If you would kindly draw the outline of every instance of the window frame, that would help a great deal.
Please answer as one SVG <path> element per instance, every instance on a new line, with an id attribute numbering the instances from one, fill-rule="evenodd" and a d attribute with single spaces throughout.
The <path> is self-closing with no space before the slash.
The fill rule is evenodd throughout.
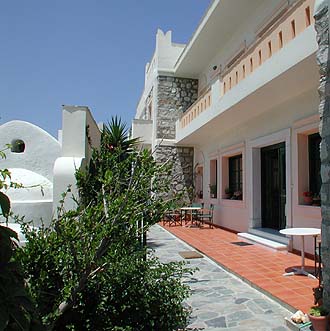
<path id="1" fill-rule="evenodd" d="M 245 207 L 245 191 L 246 177 L 245 179 L 246 174 L 245 153 L 246 153 L 245 148 L 245 141 L 240 143 L 223 148 L 220 151 L 220 188 L 219 192 L 220 196 L 220 203 L 223 205 L 233 206 L 234 205 L 241 208 Z M 241 175 L 242 187 L 241 191 L 242 193 L 241 198 L 239 199 L 232 198 L 231 194 L 226 193 L 228 187 L 229 189 L 229 158 L 233 157 L 242 155 L 242 160 L 241 167 L 242 171 Z"/>
<path id="2" fill-rule="evenodd" d="M 308 168 L 309 180 L 309 191 L 316 195 L 320 195 L 321 185 L 322 183 L 320 171 L 321 171 L 321 162 L 319 149 L 319 145 L 321 141 L 321 135 L 317 132 L 308 135 L 308 162 L 309 170 Z"/>
<path id="3" fill-rule="evenodd" d="M 210 168 L 209 177 L 209 197 L 212 199 L 217 199 L 219 195 L 219 191 L 218 178 L 219 165 L 218 158 L 216 157 L 214 158 L 210 158 L 209 163 L 209 170 Z M 212 192 L 211 186 L 215 186 L 216 188 L 215 196 L 212 197 Z M 212 162 L 216 163 L 215 164 L 214 168 L 214 172 L 212 175 Z"/>
<path id="4" fill-rule="evenodd" d="M 230 199 L 238 200 L 242 200 L 243 198 L 243 155 L 241 154 L 237 154 L 237 155 L 229 157 L 228 160 L 228 184 L 229 189 L 232 193 L 232 198 Z M 239 194 L 238 196 L 237 192 L 241 192 L 240 196 Z"/>

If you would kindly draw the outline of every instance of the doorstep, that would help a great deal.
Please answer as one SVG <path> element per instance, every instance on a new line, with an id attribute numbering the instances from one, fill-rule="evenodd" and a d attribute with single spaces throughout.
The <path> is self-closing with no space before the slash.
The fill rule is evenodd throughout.
<path id="1" fill-rule="evenodd" d="M 249 233 L 238 233 L 237 236 L 251 242 L 260 244 L 261 245 L 271 248 L 278 251 L 283 251 L 288 250 L 288 245 L 272 240 L 259 236 Z"/>

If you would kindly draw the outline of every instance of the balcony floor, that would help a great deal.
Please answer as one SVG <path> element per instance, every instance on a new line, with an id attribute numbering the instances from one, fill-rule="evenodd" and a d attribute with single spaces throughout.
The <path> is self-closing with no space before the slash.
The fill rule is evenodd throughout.
<path id="1" fill-rule="evenodd" d="M 284 277 L 282 274 L 291 270 L 292 267 L 299 267 L 301 264 L 301 257 L 292 253 L 275 251 L 271 249 L 255 244 L 246 246 L 238 246 L 231 243 L 242 241 L 236 234 L 219 228 L 210 229 L 207 225 L 202 228 L 190 228 L 182 226 L 165 226 L 164 228 L 173 234 L 210 258 L 229 271 L 235 274 L 242 279 L 267 295 L 273 298 L 291 310 L 301 310 L 306 313 L 313 304 L 313 297 L 312 288 L 318 286 L 318 281 L 304 276 L 297 275 Z M 306 258 L 306 269 L 314 270 L 314 261 Z"/>

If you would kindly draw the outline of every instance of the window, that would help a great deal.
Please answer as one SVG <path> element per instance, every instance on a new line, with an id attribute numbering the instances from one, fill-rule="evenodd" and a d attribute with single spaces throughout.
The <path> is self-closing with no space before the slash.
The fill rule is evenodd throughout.
<path id="1" fill-rule="evenodd" d="M 250 58 L 250 72 L 254 71 L 253 70 L 253 60 L 254 59 Z"/>
<path id="2" fill-rule="evenodd" d="M 25 150 L 25 144 L 23 140 L 19 139 L 14 139 L 16 140 L 12 140 L 11 145 L 11 152 L 16 153 L 23 153 Z"/>
<path id="3" fill-rule="evenodd" d="M 210 160 L 210 197 L 213 198 L 217 198 L 217 161 L 216 159 L 214 160 Z"/>
<path id="4" fill-rule="evenodd" d="M 242 74 L 244 80 L 246 73 L 245 65 L 243 65 L 242 68 Z"/>
<path id="5" fill-rule="evenodd" d="M 321 140 L 319 133 L 315 133 L 308 136 L 308 142 L 309 164 L 309 191 L 313 193 L 315 195 L 319 195 L 321 187 L 321 182 L 320 167 L 321 169 L 320 152 L 319 147 Z"/>
<path id="6" fill-rule="evenodd" d="M 242 182 L 243 177 L 242 160 L 242 154 L 228 158 L 230 159 L 228 159 L 229 165 L 228 163 L 229 169 L 229 190 L 233 196 L 233 198 L 238 200 L 242 200 Z"/>
<path id="7" fill-rule="evenodd" d="M 260 49 L 258 53 L 259 59 L 259 67 L 262 63 L 262 52 Z"/>

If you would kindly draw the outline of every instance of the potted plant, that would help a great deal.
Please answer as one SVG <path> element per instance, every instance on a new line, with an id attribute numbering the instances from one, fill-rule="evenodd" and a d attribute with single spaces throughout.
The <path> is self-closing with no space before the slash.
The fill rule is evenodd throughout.
<path id="1" fill-rule="evenodd" d="M 242 200 L 242 191 L 235 191 L 233 194 L 232 199 L 237 200 Z"/>
<path id="2" fill-rule="evenodd" d="M 304 191 L 306 192 L 303 192 L 304 203 L 307 205 L 312 205 L 313 201 L 313 193 L 309 191 Z"/>
<path id="3" fill-rule="evenodd" d="M 325 331 L 327 330 L 328 318 L 328 311 L 322 306 L 312 306 L 308 314 L 310 320 L 312 324 L 313 328 L 314 331 Z"/>
<path id="4" fill-rule="evenodd" d="M 223 198 L 227 199 L 231 199 L 232 195 L 232 190 L 228 187 L 226 187 L 225 190 L 225 197 Z"/>
<path id="5" fill-rule="evenodd" d="M 211 186 L 210 184 L 210 192 L 211 198 L 216 198 L 217 194 L 217 186 L 216 184 L 212 184 Z"/>

